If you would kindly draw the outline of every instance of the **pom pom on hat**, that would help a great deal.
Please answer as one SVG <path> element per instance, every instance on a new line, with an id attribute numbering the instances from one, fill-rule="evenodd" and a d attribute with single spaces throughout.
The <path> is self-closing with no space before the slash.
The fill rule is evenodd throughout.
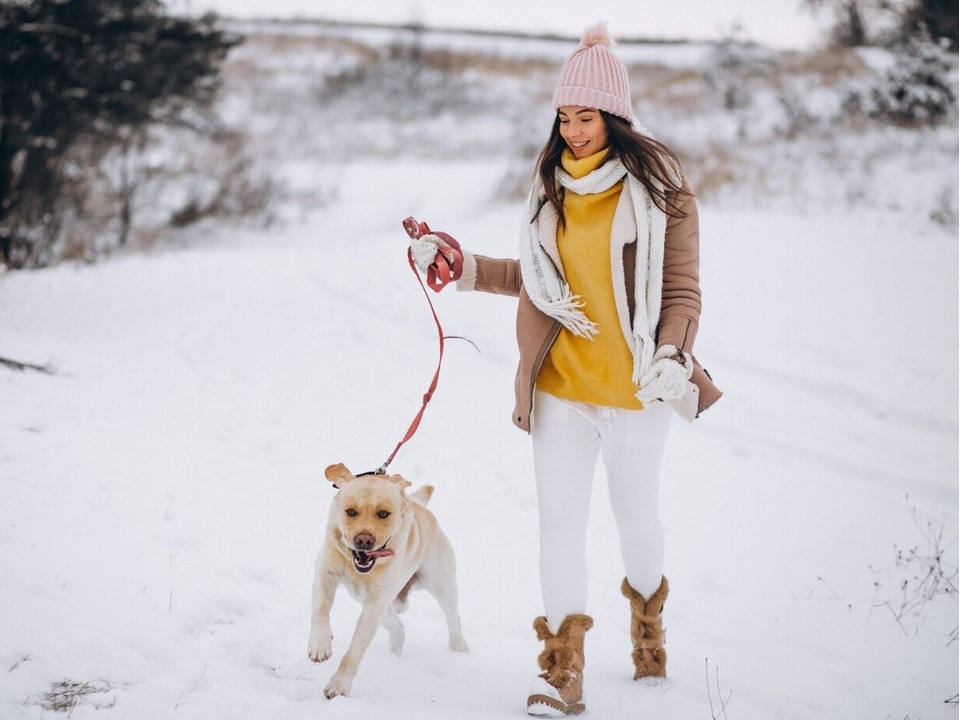
<path id="1" fill-rule="evenodd" d="M 605 23 L 599 23 L 586 29 L 582 37 L 580 44 L 587 47 L 595 45 L 603 45 L 608 48 L 612 48 L 614 43 L 607 30 Z"/>
<path id="2" fill-rule="evenodd" d="M 553 97 L 554 109 L 567 105 L 577 105 L 603 110 L 633 122 L 633 111 L 629 83 L 625 66 L 612 52 L 613 42 L 603 22 L 585 29 L 581 43 L 563 65 Z"/>

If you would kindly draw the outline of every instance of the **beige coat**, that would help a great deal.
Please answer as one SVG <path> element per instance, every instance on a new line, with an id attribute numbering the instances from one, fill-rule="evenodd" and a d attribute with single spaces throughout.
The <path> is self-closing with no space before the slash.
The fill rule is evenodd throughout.
<path id="1" fill-rule="evenodd" d="M 475 290 L 519 297 L 516 330 L 520 358 L 515 380 L 516 404 L 513 413 L 513 423 L 529 433 L 534 390 L 541 365 L 562 327 L 560 323 L 536 308 L 523 288 L 519 260 L 501 259 L 473 255 L 475 264 L 467 260 L 464 275 L 458 283 L 459 290 Z M 701 305 L 699 278 L 699 223 L 695 199 L 691 194 L 678 204 L 686 217 L 668 217 L 665 239 L 662 304 L 656 339 L 658 347 L 667 344 L 673 345 L 691 355 L 698 328 Z M 692 381 L 700 388 L 698 414 L 713 404 L 722 394 L 695 358 Z M 634 310 L 633 290 L 636 247 L 635 242 L 624 247 L 624 268 L 630 317 Z"/>

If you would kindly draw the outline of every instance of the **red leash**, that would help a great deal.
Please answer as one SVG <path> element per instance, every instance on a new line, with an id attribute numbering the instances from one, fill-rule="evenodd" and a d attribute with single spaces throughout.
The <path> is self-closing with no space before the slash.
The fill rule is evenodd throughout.
<path id="1" fill-rule="evenodd" d="M 380 467 L 372 473 L 363 473 L 379 475 L 385 474 L 388 467 L 400 449 L 416 432 L 426 408 L 437 386 L 443 357 L 445 336 L 434 306 L 426 290 L 428 286 L 437 293 L 447 284 L 458 279 L 462 273 L 463 258 L 459 243 L 449 235 L 441 232 L 431 233 L 426 223 L 418 223 L 414 218 L 410 217 L 403 221 L 403 226 L 412 240 L 427 234 L 431 234 L 439 239 L 437 245 L 438 251 L 427 272 L 427 280 L 425 284 L 414 262 L 411 248 L 407 252 L 408 262 L 422 289 L 428 304 L 438 332 L 439 354 L 436 370 L 427 391 L 423 396 L 420 408 L 403 437 Z"/>

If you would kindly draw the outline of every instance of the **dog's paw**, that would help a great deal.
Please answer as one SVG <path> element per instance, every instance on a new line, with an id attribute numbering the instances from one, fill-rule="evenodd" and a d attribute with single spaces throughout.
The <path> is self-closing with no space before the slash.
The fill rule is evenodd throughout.
<path id="1" fill-rule="evenodd" d="M 308 658 L 314 662 L 320 663 L 325 661 L 331 657 L 332 653 L 332 635 L 329 631 L 325 632 L 321 631 L 312 631 L 310 637 L 308 645 Z"/>
<path id="2" fill-rule="evenodd" d="M 449 648 L 455 651 L 462 652 L 468 652 L 469 648 L 465 640 L 461 635 L 450 637 Z"/>
<path id="3" fill-rule="evenodd" d="M 351 684 L 350 681 L 344 678 L 337 672 L 331 679 L 324 690 L 324 694 L 327 699 L 331 699 L 338 696 L 348 696 Z"/>

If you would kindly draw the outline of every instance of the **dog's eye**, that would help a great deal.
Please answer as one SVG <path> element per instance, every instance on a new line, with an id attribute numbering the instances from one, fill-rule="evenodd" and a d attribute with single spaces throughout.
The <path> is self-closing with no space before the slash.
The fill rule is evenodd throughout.
<path id="1" fill-rule="evenodd" d="M 391 512 L 384 510 L 382 510 L 377 513 L 377 516 L 381 519 L 385 519 L 389 517 L 390 513 Z"/>
<path id="2" fill-rule="evenodd" d="M 348 517 L 355 517 L 358 515 L 358 511 L 356 509 L 350 508 L 345 511 Z"/>

